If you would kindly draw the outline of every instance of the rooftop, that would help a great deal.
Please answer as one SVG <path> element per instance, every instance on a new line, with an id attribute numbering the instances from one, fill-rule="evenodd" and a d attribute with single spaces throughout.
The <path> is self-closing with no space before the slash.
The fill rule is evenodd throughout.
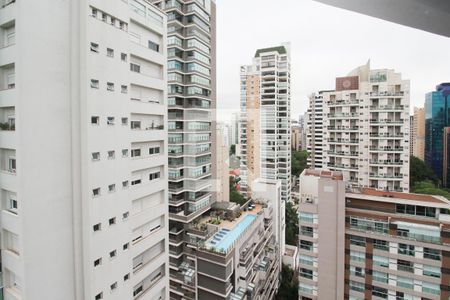
<path id="1" fill-rule="evenodd" d="M 324 178 L 330 178 L 334 180 L 343 180 L 343 175 L 341 172 L 331 171 L 321 170 L 309 169 L 304 169 L 306 170 L 302 173 L 305 175 L 308 176 L 314 176 Z"/>
<path id="2" fill-rule="evenodd" d="M 287 52 L 285 47 L 283 46 L 278 46 L 276 47 L 271 47 L 267 48 L 259 49 L 256 51 L 255 58 L 260 56 L 260 54 L 270 52 L 278 52 L 280 54 L 286 54 Z"/>

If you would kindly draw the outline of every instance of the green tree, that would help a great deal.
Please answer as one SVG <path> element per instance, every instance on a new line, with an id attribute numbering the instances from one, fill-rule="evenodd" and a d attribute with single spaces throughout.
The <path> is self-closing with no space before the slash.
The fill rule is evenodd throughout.
<path id="1" fill-rule="evenodd" d="M 246 201 L 245 199 L 236 188 L 236 182 L 238 182 L 234 176 L 230 176 L 229 179 L 230 197 L 230 201 L 236 203 L 240 205 L 243 205 Z"/>
<path id="2" fill-rule="evenodd" d="M 281 275 L 281 283 L 276 296 L 274 299 L 279 300 L 298 299 L 298 279 L 293 270 L 288 266 L 283 264 L 282 266 Z"/>
<path id="3" fill-rule="evenodd" d="M 296 209 L 294 208 L 292 203 L 288 202 L 286 205 L 285 211 L 286 227 L 285 232 L 286 244 L 297 246 L 298 242 L 297 238 L 299 233 L 298 221 L 298 217 Z"/>
<path id="4" fill-rule="evenodd" d="M 291 174 L 297 176 L 299 176 L 307 166 L 307 159 L 308 155 L 307 151 L 298 151 L 292 150 L 291 153 Z"/>
<path id="5" fill-rule="evenodd" d="M 439 181 L 437 177 L 434 173 L 432 169 L 424 162 L 418 158 L 414 156 L 410 156 L 410 189 L 413 190 L 416 183 L 425 181 L 429 181 L 436 185 Z"/>
<path id="6" fill-rule="evenodd" d="M 235 146 L 234 144 L 230 146 L 230 156 L 233 155 L 235 155 L 236 151 L 236 144 Z"/>

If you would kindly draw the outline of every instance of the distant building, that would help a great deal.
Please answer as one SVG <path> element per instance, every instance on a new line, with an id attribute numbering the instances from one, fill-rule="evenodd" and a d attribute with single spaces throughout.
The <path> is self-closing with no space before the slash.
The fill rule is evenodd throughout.
<path id="1" fill-rule="evenodd" d="M 415 141 L 413 137 L 414 129 L 414 115 L 410 115 L 412 116 L 409 116 L 409 122 L 410 134 L 409 132 L 410 138 L 410 156 L 412 156 L 414 152 L 414 143 Z"/>
<path id="2" fill-rule="evenodd" d="M 450 126 L 450 116 L 449 112 L 450 106 L 450 83 L 442 83 L 436 87 L 436 90 L 426 94 L 425 105 L 425 163 L 432 168 L 437 177 L 442 180 L 443 178 L 443 137 L 444 127 Z"/>
<path id="3" fill-rule="evenodd" d="M 300 127 L 296 124 L 291 126 L 291 149 L 297 151 L 301 150 L 300 149 L 301 137 Z"/>
<path id="4" fill-rule="evenodd" d="M 223 124 L 218 124 L 216 130 L 216 134 L 217 138 L 215 148 L 216 146 L 216 158 L 217 178 L 215 181 L 216 184 L 215 189 L 216 197 L 216 201 L 220 202 L 229 201 L 229 148 L 226 143 L 227 127 Z"/>
<path id="5" fill-rule="evenodd" d="M 448 276 L 450 261 L 450 201 L 444 197 L 384 191 L 366 188 L 343 191 L 344 183 L 339 172 L 304 170 L 299 181 L 301 185 L 299 251 L 299 299 L 450 299 Z"/>
<path id="6" fill-rule="evenodd" d="M 324 91 L 321 91 L 316 94 L 309 95 L 309 106 L 306 119 L 307 121 L 307 128 L 306 132 L 307 136 L 307 149 L 308 155 L 307 164 L 309 168 L 318 169 L 322 169 L 323 165 L 323 95 Z"/>
<path id="7" fill-rule="evenodd" d="M 411 142 L 413 150 L 413 155 L 423 161 L 425 158 L 425 108 L 414 108 L 413 124 L 412 127 Z"/>
<path id="8" fill-rule="evenodd" d="M 450 127 L 446 127 L 444 128 L 443 139 L 443 179 L 442 183 L 444 187 L 449 188 L 450 188 Z"/>
<path id="9" fill-rule="evenodd" d="M 300 115 L 299 118 L 300 140 L 300 150 L 307 150 L 307 117 L 306 112 L 304 115 Z"/>

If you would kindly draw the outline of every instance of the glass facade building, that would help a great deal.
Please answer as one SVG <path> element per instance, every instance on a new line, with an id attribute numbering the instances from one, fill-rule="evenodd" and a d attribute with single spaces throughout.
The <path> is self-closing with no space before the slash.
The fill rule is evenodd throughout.
<path id="1" fill-rule="evenodd" d="M 427 165 L 431 167 L 438 178 L 442 180 L 443 176 L 443 138 L 444 128 L 450 126 L 450 111 L 449 113 L 450 105 L 450 83 L 442 83 L 436 87 L 436 91 L 426 94 L 425 107 L 425 161 Z"/>

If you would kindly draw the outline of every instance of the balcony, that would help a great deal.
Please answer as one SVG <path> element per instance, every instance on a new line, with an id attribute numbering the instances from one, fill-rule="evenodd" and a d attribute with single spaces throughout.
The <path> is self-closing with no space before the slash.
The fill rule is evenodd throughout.
<path id="1" fill-rule="evenodd" d="M 403 174 L 398 173 L 394 174 L 385 174 L 375 173 L 371 173 L 368 175 L 372 178 L 390 179 L 401 179 L 403 178 Z"/>
<path id="2" fill-rule="evenodd" d="M 359 116 L 359 114 L 355 112 L 351 112 L 353 113 L 330 113 L 326 115 L 330 118 L 358 118 Z"/>
<path id="3" fill-rule="evenodd" d="M 327 126 L 327 129 L 331 131 L 357 131 L 359 130 L 359 126 Z"/>
<path id="4" fill-rule="evenodd" d="M 332 139 L 334 138 L 328 138 L 327 141 L 331 143 L 346 143 L 355 144 L 359 143 L 359 140 L 357 139 L 346 139 L 338 138 Z"/>
<path id="5" fill-rule="evenodd" d="M 379 138 L 401 138 L 405 135 L 404 134 L 400 132 L 394 133 L 386 133 L 372 132 L 371 134 L 370 132 L 370 137 Z"/>
<path id="6" fill-rule="evenodd" d="M 397 165 L 402 166 L 403 164 L 403 160 L 383 160 L 373 159 L 369 161 L 370 164 L 387 165 Z"/>
<path id="7" fill-rule="evenodd" d="M 404 119 L 395 120 L 387 119 L 370 119 L 370 124 L 402 124 L 404 123 Z"/>
<path id="8" fill-rule="evenodd" d="M 382 146 L 370 146 L 370 151 L 379 152 L 402 152 L 404 151 L 404 147 L 400 147 Z"/>
<path id="9" fill-rule="evenodd" d="M 374 92 L 370 92 L 370 97 L 372 98 L 389 97 L 400 97 L 404 96 L 404 92 L 402 91 L 372 91 Z"/>
<path id="10" fill-rule="evenodd" d="M 339 156 L 344 156 L 357 157 L 359 155 L 358 152 L 352 151 L 347 152 L 343 151 L 328 151 L 326 152 L 330 155 Z"/>
<path id="11" fill-rule="evenodd" d="M 359 105 L 359 100 L 337 100 L 333 101 L 329 101 L 327 102 L 328 106 L 341 106 L 348 105 L 352 106 L 355 105 Z"/>
<path id="12" fill-rule="evenodd" d="M 392 111 L 402 111 L 404 110 L 404 106 L 402 105 L 372 105 L 374 106 L 370 106 L 370 110 L 377 111 L 387 111 L 385 110 Z"/>
<path id="13" fill-rule="evenodd" d="M 358 165 L 352 164 L 343 164 L 331 163 L 327 163 L 328 168 L 329 167 L 343 169 L 347 169 L 358 170 Z"/>

